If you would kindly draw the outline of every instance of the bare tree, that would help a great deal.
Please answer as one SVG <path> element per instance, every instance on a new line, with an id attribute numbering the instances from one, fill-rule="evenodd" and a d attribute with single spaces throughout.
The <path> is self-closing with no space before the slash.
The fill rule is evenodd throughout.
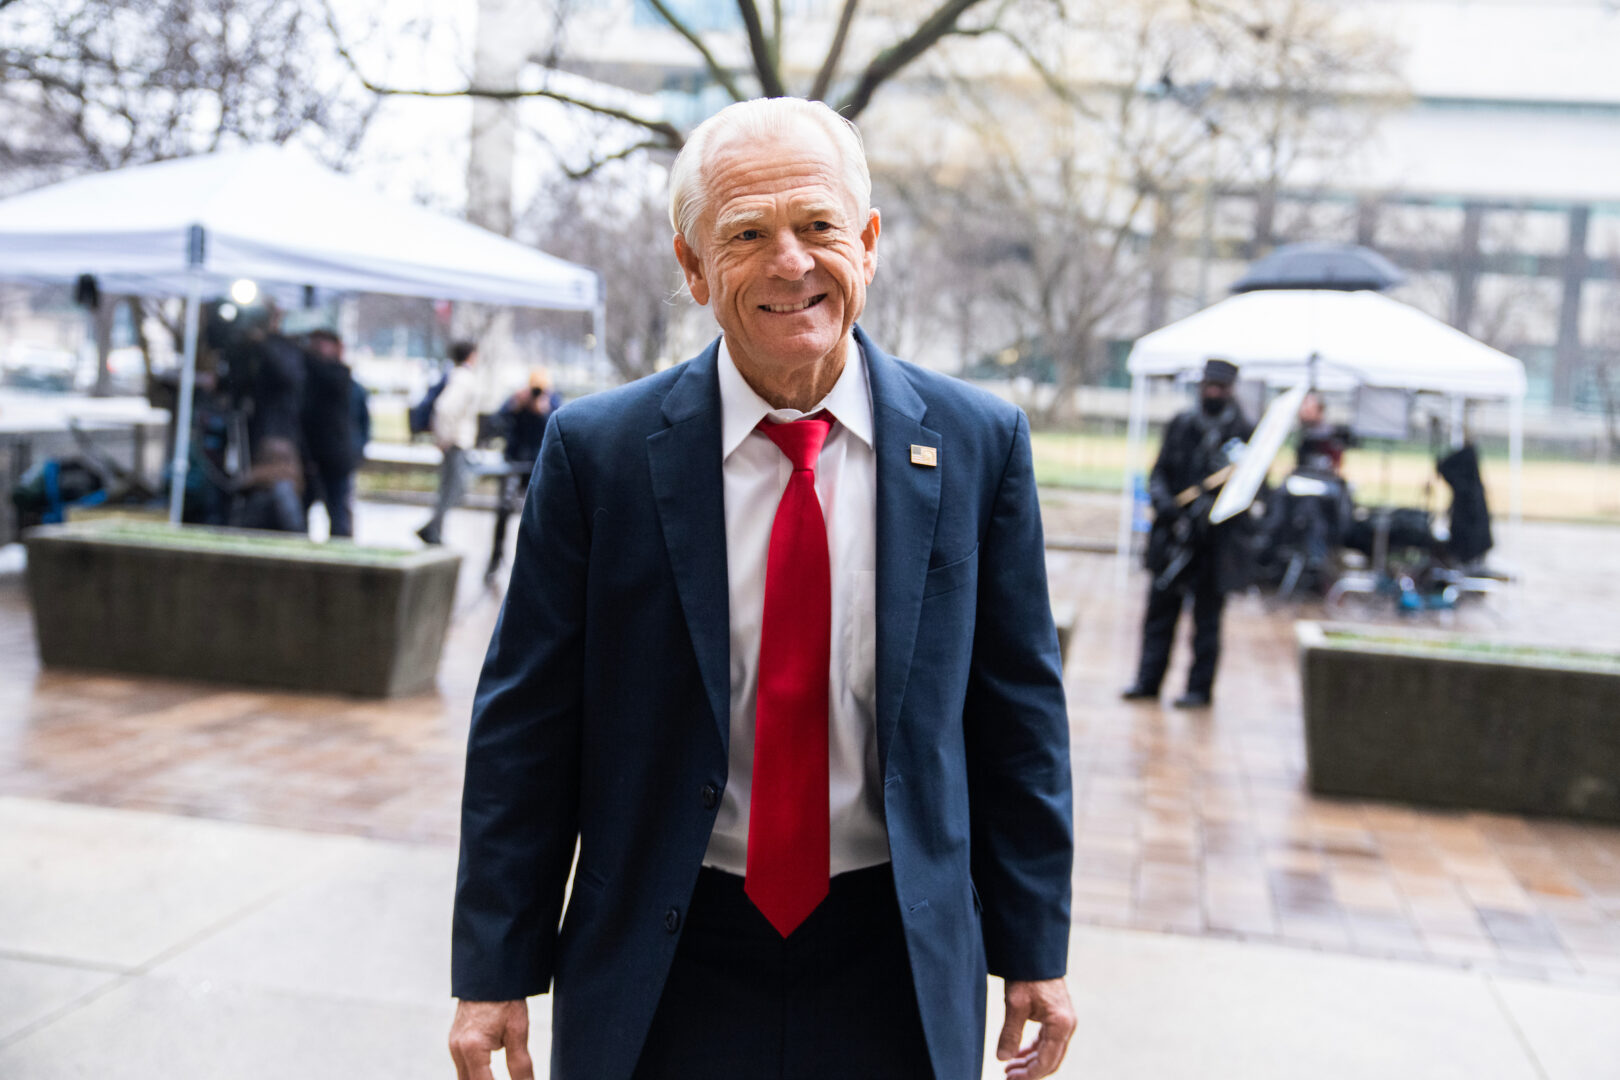
<path id="1" fill-rule="evenodd" d="M 1226 183 L 1251 187 L 1257 198 L 1251 256 L 1264 253 L 1275 240 L 1278 193 L 1283 186 L 1299 189 L 1325 185 L 1348 154 L 1368 139 L 1386 106 L 1405 95 L 1397 73 L 1398 49 L 1378 28 L 1356 21 L 1343 5 L 1319 0 L 1228 0 L 1218 5 L 1193 1 L 1194 23 L 1203 40 L 1189 66 L 1200 87 L 1208 87 L 1210 106 L 1227 136 Z M 1167 65 L 1166 83 L 1175 77 Z"/>
<path id="2" fill-rule="evenodd" d="M 990 34 L 1014 0 L 939 0 L 936 6 L 910 21 L 879 0 L 841 0 L 835 24 L 793 18 L 777 0 L 765 11 L 755 0 L 736 0 L 737 23 L 724 29 L 706 30 L 674 0 L 645 0 L 649 11 L 672 33 L 672 43 L 687 51 L 701 81 L 718 88 L 731 100 L 794 94 L 826 102 L 851 120 L 864 113 L 877 93 L 913 63 L 948 39 Z M 569 22 L 582 14 L 573 4 L 544 5 L 536 1 L 535 19 L 550 24 L 549 41 L 537 49 L 531 61 L 542 74 L 539 85 L 516 87 L 478 85 L 469 79 L 466 85 L 442 88 L 390 84 L 375 77 L 350 47 L 340 51 L 365 87 L 381 96 L 472 97 L 505 101 L 544 98 L 620 122 L 638 134 L 630 141 L 593 159 L 594 166 L 648 149 L 671 151 L 680 149 L 687 133 L 679 123 L 602 95 L 566 76 L 601 66 L 587 53 L 570 49 Z M 852 55 L 856 40 L 872 36 L 851 32 L 864 21 L 867 28 L 888 28 L 885 43 L 858 56 Z M 812 63 L 806 63 L 783 44 L 822 34 L 827 37 Z M 328 0 L 324 0 L 333 34 L 342 33 Z"/>
<path id="3" fill-rule="evenodd" d="M 951 127 L 970 149 L 913 170 L 921 174 L 898 186 L 919 216 L 932 223 L 941 257 L 959 268 L 950 306 L 975 308 L 981 334 L 971 347 L 1023 372 L 1032 360 L 1057 382 L 1047 418 L 1067 407 L 1071 391 L 1101 374 L 1110 338 L 1127 338 L 1164 323 L 1188 221 L 1220 190 L 1258 190 L 1261 229 L 1272 230 L 1265 204 L 1308 163 L 1321 163 L 1355 143 L 1362 126 L 1329 115 L 1353 92 L 1385 84 L 1385 63 L 1359 31 L 1341 29 L 1321 0 L 1238 0 L 1217 4 L 1192 0 L 1069 0 L 1004 17 L 994 31 L 1036 75 L 1039 93 L 1013 79 L 957 78 L 922 138 L 947 142 L 941 127 Z"/>
<path id="4" fill-rule="evenodd" d="M 1467 208 L 1450 205 L 1384 205 L 1379 214 L 1378 244 L 1399 252 L 1409 277 L 1394 295 L 1501 351 L 1522 355 L 1527 345 L 1557 335 L 1561 286 L 1556 278 L 1526 274 L 1486 273 L 1482 250 L 1527 251 L 1536 249 L 1535 211 L 1503 208 Z"/>
<path id="5" fill-rule="evenodd" d="M 938 292 L 952 304 L 976 310 L 975 326 L 1002 335 L 994 344 L 981 336 L 967 347 L 977 352 L 996 351 L 1011 371 L 1054 377 L 1058 387 L 1048 406 L 1048 419 L 1065 405 L 1072 389 L 1096 377 L 1102 356 L 1100 331 L 1106 322 L 1141 302 L 1148 288 L 1147 237 L 1158 184 L 1139 172 L 1147 163 L 1127 145 L 1117 145 L 1091 169 L 1081 145 L 1094 132 L 1072 112 L 1060 111 L 1041 125 L 1046 135 L 1036 144 L 1021 136 L 1020 145 L 996 145 L 1008 136 L 999 128 L 980 129 L 988 149 L 978 169 L 940 178 L 942 182 L 924 189 L 916 208 L 931 214 L 939 251 L 934 262 L 959 268 L 955 288 Z"/>
<path id="6" fill-rule="evenodd" d="M 285 142 L 297 135 L 309 136 L 330 161 L 341 162 L 357 145 L 376 102 L 354 85 L 342 68 L 318 61 L 332 52 L 323 23 L 304 0 L 16 0 L 4 13 L 8 24 L 0 59 L 0 182 L 19 187 L 64 175 L 205 152 L 233 143 Z M 322 80 L 322 69 L 337 75 Z"/>
<path id="7" fill-rule="evenodd" d="M 361 91 L 340 67 L 330 63 L 331 47 L 323 22 L 304 0 L 0 0 L 6 24 L 0 55 L 0 189 L 20 189 L 70 175 L 186 156 L 237 143 L 281 143 L 302 135 L 333 164 L 342 165 L 357 146 L 377 105 L 374 97 Z M 100 358 L 97 393 L 108 390 L 107 345 L 117 297 L 102 297 L 95 313 Z M 136 328 L 160 309 L 131 300 Z M 337 79 L 319 77 L 321 69 L 337 72 Z"/>
<path id="8" fill-rule="evenodd" d="M 680 297 L 682 282 L 673 254 L 666 199 L 658 170 L 623 162 L 596 171 L 590 178 L 572 179 L 561 175 L 543 189 L 518 227 L 519 234 L 535 238 L 546 251 L 599 270 L 606 289 L 606 354 L 620 377 L 629 380 L 651 372 L 672 359 L 671 349 L 685 344 L 675 330 L 691 313 L 691 302 Z"/>

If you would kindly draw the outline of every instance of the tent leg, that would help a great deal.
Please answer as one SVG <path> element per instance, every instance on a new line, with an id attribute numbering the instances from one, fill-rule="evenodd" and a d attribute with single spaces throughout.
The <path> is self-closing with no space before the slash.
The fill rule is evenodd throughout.
<path id="1" fill-rule="evenodd" d="M 1515 397 L 1509 400 L 1510 534 L 1509 549 L 1512 557 L 1520 566 L 1520 572 L 1515 575 L 1515 595 L 1522 586 L 1521 580 L 1523 560 L 1522 497 L 1523 435 L 1523 397 Z"/>
<path id="2" fill-rule="evenodd" d="M 1142 443 L 1145 437 L 1147 376 L 1134 373 L 1131 384 L 1127 432 L 1127 443 L 1121 492 L 1116 544 L 1116 585 L 1121 589 L 1127 584 L 1135 504 L 1135 486 Z"/>
<path id="3" fill-rule="evenodd" d="M 181 523 L 189 458 L 198 343 L 200 332 L 201 282 L 194 274 L 188 290 L 183 358 L 175 421 L 174 453 L 170 475 L 170 495 L 169 522 L 175 526 Z"/>

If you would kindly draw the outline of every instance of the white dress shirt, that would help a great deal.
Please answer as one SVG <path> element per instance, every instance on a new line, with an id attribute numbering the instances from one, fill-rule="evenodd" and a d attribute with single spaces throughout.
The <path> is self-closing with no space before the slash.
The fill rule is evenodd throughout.
<path id="1" fill-rule="evenodd" d="M 872 404 L 864 358 L 853 338 L 839 382 L 813 412 L 825 409 L 836 419 L 817 461 L 815 484 L 827 526 L 832 589 L 829 751 L 830 871 L 833 875 L 890 861 L 878 769 L 875 722 L 876 484 Z M 730 623 L 730 727 L 728 776 L 704 864 L 738 875 L 745 875 L 754 743 L 758 665 L 768 550 L 776 511 L 793 469 L 789 460 L 769 437 L 755 429 L 763 419 L 784 423 L 810 415 L 791 409 L 773 409 L 744 381 L 722 339 L 718 354 Z"/>

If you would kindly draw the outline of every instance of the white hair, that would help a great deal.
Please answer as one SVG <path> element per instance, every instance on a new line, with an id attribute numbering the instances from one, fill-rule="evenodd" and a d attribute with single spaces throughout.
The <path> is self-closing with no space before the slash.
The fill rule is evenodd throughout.
<path id="1" fill-rule="evenodd" d="M 670 172 L 670 218 L 673 227 L 696 249 L 695 229 L 708 203 L 708 155 L 737 137 L 752 140 L 791 135 L 797 126 L 810 122 L 828 135 L 838 151 L 845 186 L 857 204 L 859 226 L 863 227 L 870 212 L 871 180 L 861 138 L 854 124 L 822 102 L 783 96 L 734 103 L 704 121 L 689 135 Z"/>

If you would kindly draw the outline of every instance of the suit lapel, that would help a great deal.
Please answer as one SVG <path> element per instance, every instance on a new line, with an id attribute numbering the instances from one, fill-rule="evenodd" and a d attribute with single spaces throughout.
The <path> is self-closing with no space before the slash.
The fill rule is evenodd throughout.
<path id="1" fill-rule="evenodd" d="M 874 450 L 876 458 L 876 547 L 876 716 L 879 757 L 886 770 L 889 750 L 911 668 L 923 593 L 939 505 L 942 467 L 948 467 L 949 448 L 941 447 L 939 435 L 920 424 L 927 407 L 905 376 L 898 361 L 878 350 L 857 326 L 855 333 L 867 360 L 874 410 Z M 911 464 L 910 447 L 914 444 L 939 448 L 946 466 L 928 467 Z"/>
<path id="2" fill-rule="evenodd" d="M 721 415 L 716 367 L 718 341 L 688 363 L 662 404 L 663 414 L 670 426 L 647 437 L 647 449 L 651 480 L 666 548 L 705 690 L 708 696 L 723 750 L 729 747 L 729 596 L 721 450 Z"/>

